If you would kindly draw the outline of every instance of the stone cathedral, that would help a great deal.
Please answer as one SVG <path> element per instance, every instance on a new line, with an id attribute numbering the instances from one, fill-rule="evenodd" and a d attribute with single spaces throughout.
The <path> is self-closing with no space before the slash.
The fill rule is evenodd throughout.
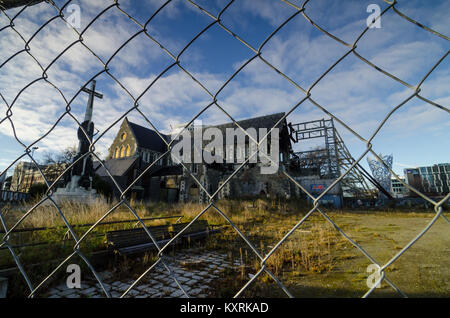
<path id="1" fill-rule="evenodd" d="M 199 163 L 185 164 L 186 168 L 179 164 L 172 162 L 170 154 L 160 157 L 168 151 L 167 144 L 172 140 L 170 135 L 159 134 L 153 130 L 131 122 L 125 117 L 110 147 L 109 152 L 104 164 L 117 183 L 121 187 L 122 191 L 132 185 L 128 192 L 130 196 L 138 200 L 174 202 L 204 202 L 208 199 L 204 192 L 192 176 L 201 182 L 203 188 L 212 193 L 216 191 L 241 164 L 213 164 Z M 292 149 L 286 121 L 284 119 L 280 126 L 280 164 L 277 173 L 269 175 L 260 174 L 259 164 L 248 164 L 226 184 L 218 194 L 218 198 L 226 198 L 242 196 L 290 196 L 295 189 L 281 172 L 287 167 L 287 159 Z M 269 130 L 284 117 L 284 113 L 275 114 L 238 121 L 239 125 L 245 129 L 252 127 L 256 129 L 265 128 Z M 95 166 L 96 173 L 111 185 L 115 196 L 119 198 L 120 194 L 105 168 L 97 162 Z M 212 126 L 224 131 L 227 128 L 236 128 L 233 123 Z M 152 167 L 147 169 L 155 160 L 157 162 Z M 138 183 L 132 182 L 139 177 Z M 246 145 L 248 149 L 248 138 L 246 138 Z"/>

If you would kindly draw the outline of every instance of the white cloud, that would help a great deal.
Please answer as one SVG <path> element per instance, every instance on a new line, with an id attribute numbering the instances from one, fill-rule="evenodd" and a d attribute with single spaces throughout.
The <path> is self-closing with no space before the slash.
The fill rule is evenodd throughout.
<path id="1" fill-rule="evenodd" d="M 369 137 L 389 111 L 413 92 L 390 79 L 350 54 L 312 89 L 312 98 L 341 119 L 364 137 Z M 422 30 L 415 32 L 416 26 L 394 15 L 385 15 L 382 30 L 370 30 L 358 44 L 358 51 L 371 61 L 399 77 L 416 84 L 448 48 L 442 41 Z M 264 58 L 306 88 L 348 49 L 311 26 L 302 15 L 298 15 L 268 42 L 263 51 Z M 243 69 L 218 96 L 220 104 L 236 119 L 290 110 L 304 95 L 283 78 L 259 60 L 255 60 Z M 213 99 L 176 65 L 155 83 L 139 100 L 140 110 L 162 131 L 167 131 L 171 124 L 187 122 Z M 173 62 L 162 50 L 142 33 L 126 45 L 110 63 L 111 73 L 137 98 L 166 66 Z M 66 104 L 58 92 L 42 80 L 25 89 L 12 108 L 18 138 L 29 144 L 46 133 L 65 110 Z M 94 56 L 78 43 L 60 57 L 48 71 L 49 80 L 60 88 L 69 102 L 82 85 L 95 74 L 101 71 L 103 66 Z M 421 131 L 443 137 L 449 125 L 446 113 L 415 99 L 403 107 L 388 122 L 380 135 L 389 134 L 394 137 L 405 138 Z M 83 35 L 84 43 L 105 61 L 126 41 L 141 29 L 113 7 L 98 19 Z M 104 99 L 95 101 L 94 121 L 101 134 L 108 129 L 95 148 L 105 153 L 120 124 L 109 126 L 134 105 L 131 97 L 105 73 L 98 77 L 98 87 L 105 94 Z M 365 6 L 355 2 L 343 6 L 340 1 L 327 5 L 310 2 L 307 13 L 319 24 L 350 43 L 364 28 L 364 14 L 354 9 Z M 296 10 L 280 2 L 266 1 L 240 1 L 232 4 L 224 19 L 237 25 L 258 19 L 263 21 L 265 32 L 278 26 Z M 61 20 L 57 19 L 44 28 L 30 43 L 31 52 L 45 67 L 78 37 Z M 10 104 L 24 86 L 42 75 L 42 71 L 26 53 L 20 53 L 0 69 L 0 92 Z M 185 1 L 175 1 L 160 12 L 166 25 L 148 25 L 150 32 L 170 48 L 180 48 L 181 42 L 167 36 L 167 29 L 184 15 L 187 7 L 197 14 L 204 15 Z M 422 95 L 447 107 L 450 103 L 448 89 L 450 78 L 448 62 L 443 62 L 422 85 Z M 46 2 L 26 10 L 16 23 L 17 27 L 27 40 L 55 11 Z M 68 116 L 38 145 L 43 149 L 62 149 L 76 142 L 76 125 Z M 227 79 L 224 74 L 212 73 L 202 58 L 202 47 L 193 50 L 188 65 L 195 65 L 194 77 L 201 81 L 210 91 L 216 92 Z M 0 33 L 0 64 L 25 45 L 12 30 L 6 29 Z M 294 122 L 323 118 L 328 116 L 310 103 L 306 102 L 287 118 Z M 82 22 L 84 26 L 113 1 L 82 1 Z M 72 103 L 72 112 L 78 120 L 82 119 L 87 96 L 81 93 Z M 219 123 L 229 119 L 215 108 L 204 113 L 201 119 L 209 123 Z M 120 4 L 126 11 L 138 15 L 143 24 L 145 15 L 129 1 Z M 445 22 L 448 17 L 437 11 L 424 9 L 421 14 L 430 13 L 432 21 L 439 18 Z M 159 0 L 147 0 L 145 9 L 152 12 L 164 3 Z M 127 116 L 133 121 L 148 126 L 142 117 L 135 110 Z M 6 120 L 0 126 L 0 133 L 10 137 L 14 135 Z M 352 145 L 358 143 L 343 129 L 341 135 Z M 227 3 L 219 1 L 208 6 L 217 11 Z M 0 100 L 1 119 L 5 116 L 6 105 Z M 341 13 L 327 22 L 327 17 L 336 11 Z M 232 61 L 235 69 L 246 61 Z M 420 13 L 412 9 L 411 14 Z"/>

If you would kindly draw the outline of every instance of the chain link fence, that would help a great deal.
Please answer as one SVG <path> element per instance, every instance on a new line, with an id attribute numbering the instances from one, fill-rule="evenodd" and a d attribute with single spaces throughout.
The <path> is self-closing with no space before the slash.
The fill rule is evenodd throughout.
<path id="1" fill-rule="evenodd" d="M 17 142 L 24 148 L 24 152 L 1 173 L 4 174 L 20 160 L 25 158 L 31 160 L 42 175 L 49 188 L 43 198 L 26 212 L 15 225 L 7 227 L 6 216 L 0 210 L 0 219 L 5 232 L 0 247 L 7 247 L 30 290 L 29 297 L 33 297 L 50 278 L 72 258 L 77 255 L 86 263 L 101 286 L 106 297 L 110 297 L 109 291 L 105 288 L 101 278 L 88 259 L 81 251 L 80 245 L 99 223 L 121 206 L 127 207 L 154 243 L 158 250 L 158 259 L 123 293 L 122 297 L 128 294 L 142 278 L 159 264 L 163 265 L 185 296 L 190 297 L 165 260 L 164 253 L 180 235 L 188 229 L 194 222 L 211 209 L 219 213 L 245 242 L 259 260 L 261 268 L 234 296 L 239 297 L 261 274 L 266 273 L 280 286 L 287 296 L 292 297 L 291 291 L 269 270 L 266 262 L 277 250 L 314 212 L 318 213 L 363 254 L 370 262 L 379 266 L 381 275 L 379 281 L 362 296 L 367 297 L 372 293 L 378 284 L 384 281 L 403 297 L 407 295 L 389 279 L 385 269 L 394 263 L 424 235 L 440 217 L 448 220 L 443 214 L 443 206 L 450 197 L 450 193 L 438 202 L 406 183 L 388 167 L 391 173 L 407 188 L 431 204 L 434 208 L 435 215 L 419 234 L 418 234 L 386 263 L 380 263 L 336 224 L 321 207 L 320 200 L 334 186 L 370 152 L 376 159 L 381 159 L 374 149 L 372 141 L 392 115 L 411 99 L 419 99 L 441 110 L 443 116 L 448 116 L 449 108 L 428 99 L 421 95 L 421 86 L 438 66 L 448 55 L 448 51 L 442 56 L 417 84 L 410 84 L 376 65 L 358 53 L 358 44 L 371 26 L 366 26 L 351 44 L 334 35 L 313 21 L 308 12 L 309 0 L 304 1 L 302 5 L 297 5 L 290 1 L 282 0 L 282 3 L 295 9 L 295 13 L 278 26 L 257 48 L 253 46 L 227 26 L 221 18 L 235 1 L 230 0 L 216 16 L 194 1 L 186 0 L 191 7 L 210 19 L 210 23 L 194 37 L 177 53 L 172 52 L 148 32 L 148 26 L 164 9 L 172 0 L 164 2 L 143 25 L 124 9 L 119 1 L 106 5 L 98 14 L 81 32 L 73 27 L 78 39 L 69 45 L 45 67 L 40 62 L 33 54 L 30 44 L 38 33 L 45 29 L 48 23 L 56 19 L 67 22 L 63 10 L 73 1 L 67 1 L 61 8 L 50 0 L 44 4 L 54 9 L 54 16 L 45 23 L 28 39 L 24 38 L 15 25 L 16 19 L 38 1 L 0 1 L 1 13 L 10 23 L 0 29 L 0 33 L 8 29 L 13 31 L 21 38 L 23 48 L 14 53 L 0 65 L 0 69 L 9 63 L 17 56 L 23 54 L 30 56 L 42 71 L 42 75 L 22 88 L 10 104 L 0 92 L 0 96 L 7 107 L 6 114 L 1 118 L 0 125 L 10 124 L 16 134 L 13 118 L 14 106 L 19 96 L 35 82 L 44 81 L 56 89 L 66 102 L 65 111 L 42 137 L 27 145 L 23 143 L 16 137 Z M 127 199 L 126 195 L 137 181 L 163 157 L 170 155 L 173 143 L 163 138 L 151 120 L 140 109 L 139 102 L 142 96 L 165 74 L 172 69 L 178 69 L 185 73 L 203 90 L 210 96 L 210 102 L 189 121 L 184 130 L 208 109 L 214 107 L 219 109 L 238 127 L 252 139 L 247 133 L 219 102 L 217 97 L 249 63 L 258 58 L 269 68 L 277 72 L 285 81 L 286 85 L 292 85 L 304 95 L 267 134 L 258 144 L 258 148 L 267 136 L 290 114 L 306 101 L 312 103 L 315 107 L 331 117 L 366 145 L 366 149 L 352 164 L 348 170 L 337 179 L 323 192 L 315 197 L 286 172 L 282 173 L 310 198 L 314 203 L 310 211 L 276 243 L 266 255 L 261 254 L 248 238 L 216 204 L 218 193 L 252 158 L 247 158 L 214 193 L 209 193 L 198 179 L 187 169 L 186 170 L 197 183 L 207 196 L 208 204 L 195 218 L 174 237 L 164 245 L 159 245 L 138 214 Z M 85 88 L 94 79 L 103 74 L 107 75 L 121 87 L 125 93 L 133 99 L 134 105 L 90 143 L 88 152 L 76 160 L 53 182 L 48 181 L 32 154 L 33 146 L 53 131 L 64 117 L 69 117 L 76 122 L 88 139 L 88 133 L 71 111 L 71 104 L 82 90 L 82 88 L 70 99 L 47 74 L 52 65 L 77 43 L 85 47 L 104 67 L 84 84 Z M 349 55 L 353 55 L 374 69 L 402 85 L 409 90 L 410 94 L 387 114 L 369 138 L 364 138 L 343 121 L 314 99 L 313 88 Z M 274 36 L 294 19 L 305 19 L 322 33 L 346 48 L 347 52 L 335 61 L 306 89 L 264 58 L 264 49 Z M 100 162 L 107 172 L 121 194 L 120 201 L 108 211 L 79 238 L 66 218 L 63 211 L 52 197 L 57 183 L 75 165 L 87 156 L 92 156 Z M 21 263 L 20 258 L 9 242 L 11 233 L 40 205 L 47 201 L 51 203 L 57 210 L 75 243 L 72 253 L 63 261 L 39 284 L 33 284 Z M 121 188 L 95 151 L 95 147 L 103 135 L 132 111 L 137 111 L 158 134 L 168 147 L 168 151 L 158 158 L 125 189 Z M 253 55 L 214 91 L 208 90 L 205 84 L 183 65 L 183 53 L 205 33 L 211 26 L 218 26 L 249 50 Z M 172 61 L 145 89 L 138 97 L 134 97 L 123 83 L 111 73 L 109 65 L 118 53 L 140 34 L 144 35 L 159 47 Z M 83 36 L 93 23 L 109 10 L 117 10 L 136 24 L 140 30 L 123 43 L 106 62 L 85 43 Z M 427 27 L 402 13 L 396 1 L 385 1 L 385 7 L 372 24 L 388 12 L 392 11 L 407 21 L 429 32 L 433 35 L 448 41 L 449 37 Z M 10 7 L 24 5 L 14 16 L 10 15 Z M 179 163 L 186 168 L 184 162 Z"/>

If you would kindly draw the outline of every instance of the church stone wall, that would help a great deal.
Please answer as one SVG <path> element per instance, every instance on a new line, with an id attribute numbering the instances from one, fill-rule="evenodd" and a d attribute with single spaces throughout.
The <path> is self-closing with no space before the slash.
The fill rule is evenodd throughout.
<path id="1" fill-rule="evenodd" d="M 126 119 L 122 123 L 120 128 L 114 140 L 109 149 L 108 159 L 115 158 L 115 153 L 116 149 L 121 149 L 122 146 L 126 149 L 129 144 L 130 148 L 130 151 L 129 156 L 131 156 L 135 155 L 138 149 L 136 141 L 130 128 Z M 122 137 L 125 132 L 126 136 L 124 140 L 122 140 Z"/>
<path id="2" fill-rule="evenodd" d="M 296 194 L 291 194 L 291 188 L 289 180 L 280 171 L 275 174 L 261 174 L 259 165 L 251 168 L 245 168 L 238 173 L 223 187 L 218 196 L 219 199 L 226 198 L 252 197 L 262 195 L 272 197 L 289 197 Z M 196 177 L 208 191 L 211 195 L 225 182 L 232 172 L 226 171 L 222 171 L 209 168 L 202 174 L 196 175 Z M 196 200 L 196 198 L 191 198 L 189 189 L 197 183 L 186 173 L 183 177 L 183 188 L 180 192 L 180 202 L 186 202 Z M 206 195 L 198 199 L 203 199 L 204 203 L 207 199 Z"/>
<path id="3" fill-rule="evenodd" d="M 260 174 L 260 167 L 256 166 L 256 167 L 245 169 L 230 180 L 230 197 L 249 196 L 255 196 L 262 195 L 272 197 L 286 197 L 291 195 L 290 183 L 286 176 L 285 176 L 280 172 L 273 174 Z"/>

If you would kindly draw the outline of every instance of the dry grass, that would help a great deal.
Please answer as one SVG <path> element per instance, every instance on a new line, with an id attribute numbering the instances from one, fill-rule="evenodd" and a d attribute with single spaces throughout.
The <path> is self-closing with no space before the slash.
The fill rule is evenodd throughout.
<path id="1" fill-rule="evenodd" d="M 70 224 L 86 224 L 93 223 L 102 217 L 115 203 L 108 203 L 102 199 L 97 199 L 94 204 L 88 205 L 81 203 L 65 202 L 59 205 L 62 213 L 69 223 Z M 39 205 L 22 220 L 20 228 L 53 227 L 65 225 L 63 219 L 57 209 L 52 205 Z M 2 211 L 3 215 L 8 227 L 10 227 L 20 220 L 25 214 L 31 206 L 24 207 L 10 206 L 6 205 Z M 132 217 L 131 213 L 122 208 L 114 212 L 108 217 L 108 221 L 113 221 L 129 219 Z"/>
<path id="2" fill-rule="evenodd" d="M 266 265 L 296 297 L 360 297 L 368 291 L 367 282 L 368 276 L 367 267 L 371 262 L 317 213 L 310 216 L 306 222 L 285 241 L 267 261 Z M 450 278 L 448 249 L 450 228 L 444 219 L 439 218 L 430 230 L 415 244 L 393 264 L 386 269 L 386 275 L 410 297 L 448 297 L 450 293 L 449 277 Z M 415 213 L 373 212 L 347 213 L 326 211 L 329 217 L 354 240 L 379 262 L 383 264 L 389 260 L 424 228 L 435 214 L 429 213 Z M 218 281 L 214 281 L 211 297 L 233 297 L 261 267 L 260 262 L 242 240 L 232 239 L 238 237 L 230 231 L 227 235 L 223 234 L 222 244 L 216 242 L 213 247 L 234 250 L 233 260 L 242 259 L 245 266 L 229 270 Z M 267 220 L 253 219 L 241 229 L 263 256 L 267 254 L 270 250 L 302 217 L 302 213 L 279 216 L 273 216 Z M 267 274 L 263 273 L 249 287 L 244 293 L 243 297 L 285 297 L 284 293 L 279 287 Z M 383 281 L 380 289 L 375 290 L 373 297 L 395 297 L 399 295 Z"/>
<path id="3" fill-rule="evenodd" d="M 255 217 L 263 217 L 271 213 L 281 210 L 285 211 L 298 209 L 295 205 L 291 203 L 291 208 L 286 205 L 282 206 L 279 202 L 269 202 L 260 199 L 251 201 L 241 200 L 223 200 L 216 202 L 216 206 L 230 218 L 235 224 L 242 224 Z M 130 205 L 136 212 L 138 216 L 142 218 L 147 217 L 182 215 L 185 222 L 191 220 L 199 214 L 208 204 L 188 203 L 179 203 L 171 204 L 165 203 L 143 202 L 130 200 Z M 117 204 L 117 201 L 109 202 L 103 199 L 98 199 L 92 204 L 88 205 L 83 203 L 65 202 L 59 205 L 61 211 L 70 224 L 74 225 L 94 223 L 106 214 L 111 208 Z M 37 206 L 37 207 L 23 219 L 19 228 L 52 227 L 65 225 L 63 220 L 58 210 L 52 204 L 42 205 Z M 32 202 L 26 206 L 6 205 L 2 207 L 2 214 L 8 227 L 12 226 L 21 219 L 36 202 Z M 116 221 L 132 219 L 135 217 L 123 203 L 109 215 L 104 221 Z M 211 206 L 204 214 L 202 218 L 208 220 L 209 223 L 217 225 L 226 223 L 226 220 Z"/>
<path id="4" fill-rule="evenodd" d="M 307 221 L 284 242 L 266 262 L 269 269 L 291 287 L 295 294 L 314 296 L 328 293 L 332 296 L 359 296 L 366 291 L 367 259 L 358 251 L 317 213 L 313 213 Z M 426 225 L 432 214 L 383 211 L 374 212 L 358 211 L 347 213 L 340 211 L 327 211 L 328 215 L 353 238 L 380 261 L 387 261 Z M 302 201 L 277 202 L 260 199 L 256 200 L 235 200 L 219 201 L 215 204 L 244 234 L 262 255 L 266 255 L 273 247 L 303 216 L 310 207 Z M 448 240 L 448 225 L 439 223 L 428 234 L 386 272 L 408 287 L 413 294 L 424 295 L 431 289 L 437 291 L 436 295 L 448 295 L 449 288 L 443 283 L 448 275 L 448 267 L 431 265 L 448 261 L 445 244 Z M 233 296 L 262 265 L 248 246 L 218 211 L 211 207 L 200 217 L 213 225 L 226 225 L 225 229 L 201 244 L 204 249 L 220 249 L 228 252 L 231 260 L 239 260 L 245 265 L 229 271 L 217 282 L 220 293 L 211 296 Z M 46 246 L 20 249 L 20 256 L 26 265 L 67 255 L 73 252 L 73 242 L 66 245 L 56 244 L 64 235 L 66 228 L 55 229 L 25 234 L 12 234 L 13 243 L 48 241 L 55 242 Z M 149 203 L 131 201 L 131 205 L 141 218 L 152 217 L 182 215 L 182 222 L 188 222 L 198 215 L 208 205 L 191 203 L 183 204 Z M 92 205 L 67 203 L 60 206 L 70 225 L 94 223 L 117 203 L 100 200 Z M 55 207 L 44 207 L 40 206 L 27 216 L 19 227 L 52 227 L 65 225 Z M 92 232 L 93 237 L 82 244 L 83 252 L 104 249 L 104 233 L 109 230 L 131 228 L 134 223 L 100 226 Z M 136 261 L 124 259 L 117 267 L 117 275 L 124 277 L 141 273 L 155 260 L 153 255 L 144 255 Z M 272 279 L 264 274 L 257 279 L 254 289 L 250 289 L 246 296 L 279 296 L 283 294 L 273 294 L 274 288 Z M 27 207 L 2 207 L 2 214 L 10 226 L 16 223 L 27 211 Z M 103 221 L 127 220 L 135 218 L 125 205 L 121 205 Z M 8 251 L 0 251 L 0 267 L 14 265 Z M 146 222 L 147 226 L 174 223 L 174 218 Z M 88 227 L 76 227 L 76 234 L 81 236 Z M 409 277 L 417 278 L 421 285 L 410 286 L 412 281 Z M 184 264 L 187 268 L 198 264 Z M 384 287 L 381 291 L 389 295 Z"/>
<path id="5" fill-rule="evenodd" d="M 338 242 L 342 242 L 342 237 L 338 236 L 335 230 L 328 226 L 321 224 L 313 225 L 308 231 L 300 231 L 285 243 L 280 246 L 268 259 L 266 263 L 271 270 L 277 275 L 286 270 L 299 271 L 305 271 L 313 273 L 321 273 L 330 271 L 333 267 L 332 247 Z M 275 238 L 281 241 L 284 232 L 280 231 Z"/>
<path id="6" fill-rule="evenodd" d="M 9 205 L 2 207 L 2 215 L 9 229 L 20 221 L 16 229 L 37 228 L 46 228 L 43 230 L 11 233 L 9 243 L 15 246 L 48 242 L 50 244 L 26 247 L 19 250 L 22 261 L 26 264 L 38 263 L 69 255 L 73 248 L 74 241 L 68 233 L 63 219 L 57 209 L 52 205 L 41 205 L 37 207 L 27 215 L 26 214 L 33 205 L 27 206 L 13 206 Z M 65 202 L 59 205 L 62 213 L 67 220 L 73 227 L 75 233 L 79 238 L 89 229 L 90 225 L 102 218 L 118 202 L 108 202 L 104 200 L 98 200 L 90 205 L 78 203 Z M 103 225 L 95 227 L 85 238 L 81 246 L 84 252 L 90 252 L 107 249 L 104 235 L 107 231 L 133 228 L 136 222 L 123 223 Z M 139 217 L 144 218 L 148 217 L 169 216 L 171 211 L 160 210 L 157 204 L 146 205 L 141 202 L 130 202 Z M 136 219 L 125 205 L 121 205 L 107 216 L 101 223 Z M 0 250 L 0 268 L 15 266 L 14 262 L 7 250 Z M 143 222 L 148 226 L 172 223 L 176 219 L 162 219 Z"/>

